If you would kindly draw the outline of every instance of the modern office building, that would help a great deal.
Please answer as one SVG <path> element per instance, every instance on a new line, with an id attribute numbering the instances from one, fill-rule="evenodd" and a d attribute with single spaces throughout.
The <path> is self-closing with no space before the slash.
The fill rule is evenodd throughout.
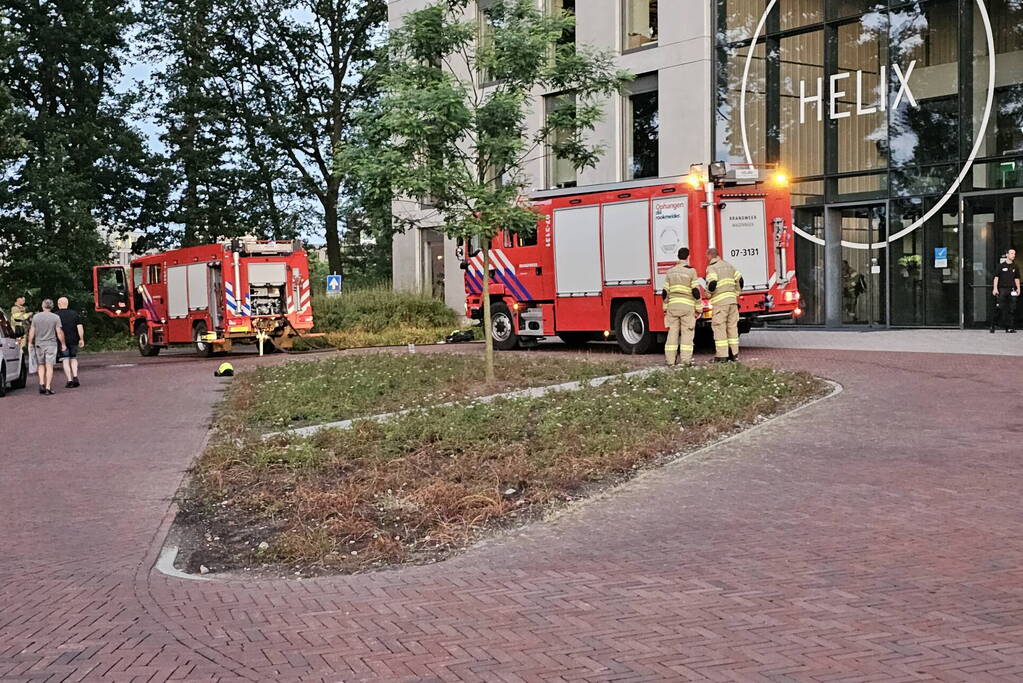
<path id="1" fill-rule="evenodd" d="M 608 148 L 597 167 L 579 172 L 553 158 L 537 160 L 529 170 L 535 190 L 587 185 L 649 177 L 674 177 L 686 173 L 691 163 L 720 159 L 734 163 L 778 163 L 791 175 L 799 278 L 806 314 L 799 324 L 955 327 L 986 325 L 992 315 L 991 272 L 1009 245 L 1023 249 L 1023 1 L 1014 0 L 540 0 L 547 6 L 577 13 L 576 41 L 616 52 L 619 65 L 637 76 L 625 92 L 606 103 L 606 117 L 594 135 Z M 397 287 L 441 291 L 452 306 L 461 309 L 463 289 L 453 245 L 434 230 L 417 230 L 394 240 L 394 280 Z M 537 128 L 548 110 L 564 102 L 565 93 L 543 93 L 532 108 Z M 391 23 L 430 0 L 391 0 Z"/>

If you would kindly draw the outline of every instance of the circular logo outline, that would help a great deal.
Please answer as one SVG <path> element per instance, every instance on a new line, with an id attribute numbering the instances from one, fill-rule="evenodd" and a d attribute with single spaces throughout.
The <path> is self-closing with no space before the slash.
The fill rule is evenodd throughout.
<path id="1" fill-rule="evenodd" d="M 989 64 L 988 85 L 986 102 L 979 133 L 976 137 L 970 156 L 956 179 L 941 198 L 933 207 L 909 226 L 892 235 L 882 242 L 868 243 L 841 241 L 842 246 L 863 250 L 885 248 L 892 243 L 917 229 L 942 209 L 962 183 L 978 155 L 988 127 L 993 101 L 996 78 L 996 57 L 993 34 L 985 0 L 974 0 L 980 12 L 986 33 Z M 746 122 L 746 94 L 748 77 L 756 44 L 764 29 L 768 16 L 777 4 L 779 0 L 769 0 L 766 8 L 751 39 L 743 71 L 740 94 L 740 125 L 744 155 L 748 164 L 753 164 L 748 141 Z M 823 246 L 825 241 L 793 225 L 794 232 L 807 240 Z"/>

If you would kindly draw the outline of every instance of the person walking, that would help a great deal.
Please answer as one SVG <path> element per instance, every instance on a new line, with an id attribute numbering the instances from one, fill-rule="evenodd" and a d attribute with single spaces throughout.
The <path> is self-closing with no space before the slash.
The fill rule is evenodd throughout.
<path id="1" fill-rule="evenodd" d="M 22 348 L 27 347 L 27 334 L 32 315 L 26 304 L 26 298 L 23 296 L 17 296 L 14 304 L 11 308 L 11 323 L 17 332 L 19 328 L 23 335 L 20 340 Z"/>
<path id="2" fill-rule="evenodd" d="M 80 386 L 78 375 L 78 361 L 77 356 L 79 348 L 85 345 L 84 328 L 78 312 L 70 309 L 68 297 L 60 297 L 57 302 L 57 309 L 56 314 L 60 319 L 65 342 L 59 355 L 66 378 L 65 388 L 74 388 Z"/>
<path id="3" fill-rule="evenodd" d="M 996 300 L 996 316 L 1001 318 L 1001 322 L 1007 333 L 1016 333 L 1016 310 L 1021 288 L 1021 279 L 1019 267 L 1015 262 L 1016 251 L 1010 247 L 1002 261 L 996 269 L 993 281 L 993 294 Z M 995 320 L 993 317 L 990 329 L 991 334 L 995 331 Z"/>
<path id="4" fill-rule="evenodd" d="M 53 395 L 52 382 L 59 346 L 62 346 L 65 342 L 60 318 L 52 312 L 53 304 L 52 300 L 46 298 L 41 305 L 42 310 L 33 316 L 28 342 L 35 352 L 38 366 L 39 394 Z"/>
<path id="5" fill-rule="evenodd" d="M 698 274 L 688 263 L 690 252 L 688 248 L 682 247 L 677 254 L 679 262 L 666 273 L 665 288 L 663 292 L 665 316 L 665 322 L 668 332 L 665 348 L 667 366 L 690 365 L 693 357 L 696 316 L 696 302 L 701 299 L 699 287 L 697 283 Z"/>
<path id="6" fill-rule="evenodd" d="M 738 296 L 744 284 L 741 273 L 729 263 L 721 259 L 717 248 L 710 248 L 707 252 L 708 265 L 706 278 L 707 289 L 711 294 L 710 302 L 713 308 L 712 323 L 716 354 L 715 362 L 737 361 L 739 354 L 739 340 L 738 323 L 739 319 Z"/>

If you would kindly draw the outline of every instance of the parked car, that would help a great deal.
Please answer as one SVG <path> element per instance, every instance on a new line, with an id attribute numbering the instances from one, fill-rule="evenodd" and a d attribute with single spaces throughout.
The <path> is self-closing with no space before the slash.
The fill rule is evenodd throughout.
<path id="1" fill-rule="evenodd" d="M 20 343 L 21 337 L 25 334 L 24 330 L 15 331 L 4 311 L 0 310 L 0 397 L 5 396 L 8 389 L 24 388 L 28 377 L 28 360 L 27 353 Z"/>

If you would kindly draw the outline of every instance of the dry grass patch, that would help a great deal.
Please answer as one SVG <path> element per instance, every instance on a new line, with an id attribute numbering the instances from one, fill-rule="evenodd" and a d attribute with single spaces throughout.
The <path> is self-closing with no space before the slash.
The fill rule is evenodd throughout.
<path id="1" fill-rule="evenodd" d="M 202 517 L 208 539 L 217 538 L 195 557 L 218 569 L 267 565 L 304 571 L 358 571 L 405 562 L 430 560 L 464 547 L 490 530 L 516 523 L 629 476 L 645 465 L 799 404 L 824 392 L 825 384 L 807 375 L 730 365 L 659 373 L 534 399 L 504 399 L 493 403 L 424 408 L 385 423 L 362 421 L 351 430 L 327 430 L 308 438 L 282 437 L 266 442 L 244 438 L 220 439 L 198 461 L 186 511 Z"/>

